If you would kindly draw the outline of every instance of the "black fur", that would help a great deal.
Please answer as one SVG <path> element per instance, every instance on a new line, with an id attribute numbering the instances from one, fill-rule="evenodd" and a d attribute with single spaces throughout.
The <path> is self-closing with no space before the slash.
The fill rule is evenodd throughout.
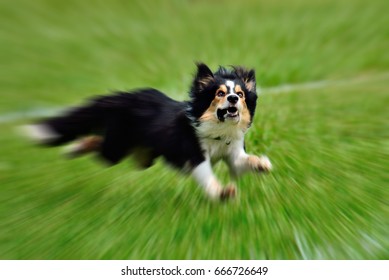
<path id="1" fill-rule="evenodd" d="M 255 111 L 256 97 L 255 91 L 247 90 L 245 82 L 250 79 L 255 80 L 254 71 L 247 71 L 237 66 L 231 70 L 221 67 L 214 73 L 204 64 L 198 64 L 198 70 L 193 81 L 190 93 L 191 101 L 179 102 L 172 99 L 155 89 L 144 89 L 131 92 L 117 92 L 110 95 L 97 97 L 84 106 L 69 111 L 62 116 L 44 120 L 42 123 L 61 136 L 45 144 L 52 145 L 59 145 L 87 135 L 101 135 L 103 139 L 102 145 L 97 152 L 104 159 L 112 164 L 116 164 L 139 147 L 147 149 L 147 162 L 151 165 L 154 159 L 161 156 L 169 163 L 179 168 L 188 164 L 193 168 L 205 160 L 195 128 L 195 124 L 203 113 L 207 110 L 215 96 L 215 91 L 218 85 L 226 79 L 233 79 L 246 91 L 246 102 L 252 117 Z"/>
<path id="2" fill-rule="evenodd" d="M 46 120 L 43 124 L 47 125 L 55 132 L 62 136 L 47 144 L 52 145 L 58 145 L 75 139 L 81 136 L 91 134 L 100 134 L 104 139 L 99 153 L 104 159 L 113 164 L 117 163 L 130 153 L 135 148 L 140 147 L 149 149 L 149 161 L 159 156 L 163 156 L 167 161 L 177 167 L 181 167 L 188 161 L 193 167 L 204 160 L 195 132 L 190 120 L 186 114 L 187 102 L 179 102 L 172 99 L 154 89 L 144 89 L 133 92 L 119 92 L 112 95 L 96 98 L 84 106 L 70 111 L 63 116 Z"/>

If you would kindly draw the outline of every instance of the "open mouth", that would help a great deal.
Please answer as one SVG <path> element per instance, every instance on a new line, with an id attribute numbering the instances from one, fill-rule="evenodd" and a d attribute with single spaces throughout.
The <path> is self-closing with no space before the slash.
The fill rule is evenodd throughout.
<path id="1" fill-rule="evenodd" d="M 237 107 L 233 106 L 231 106 L 224 109 L 218 109 L 217 114 L 218 118 L 220 121 L 224 121 L 226 119 L 235 119 L 239 117 L 239 113 Z"/>

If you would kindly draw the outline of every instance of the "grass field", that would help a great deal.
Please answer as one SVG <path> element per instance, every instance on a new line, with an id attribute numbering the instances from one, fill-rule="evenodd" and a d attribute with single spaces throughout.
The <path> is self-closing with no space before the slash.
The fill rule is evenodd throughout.
<path id="1" fill-rule="evenodd" d="M 82 1 L 9 1 L 0 3 L 0 259 L 389 259 L 389 160 L 389 76 L 388 1 L 383 1 L 234 1 Z M 185 99 L 194 69 L 193 61 L 204 61 L 214 68 L 220 65 L 240 64 L 256 68 L 258 83 L 264 88 L 328 79 L 329 83 L 319 88 L 289 90 L 285 93 L 265 93 L 260 96 L 255 121 L 247 136 L 246 146 L 249 152 L 268 155 L 273 162 L 274 172 L 261 176 L 249 174 L 239 179 L 239 197 L 234 201 L 216 204 L 208 201 L 192 179 L 169 168 L 161 161 L 145 171 L 138 171 L 130 159 L 114 167 L 106 168 L 89 157 L 69 161 L 59 156 L 60 150 L 35 147 L 15 133 L 15 126 L 31 122 L 33 118 L 1 121 L 4 115 L 73 105 L 92 95 L 105 93 L 113 89 L 128 89 L 146 86 L 157 88 L 178 99 Z M 226 183 L 228 179 L 225 165 L 217 165 L 217 174 Z M 355 81 L 339 84 L 330 81 Z"/>

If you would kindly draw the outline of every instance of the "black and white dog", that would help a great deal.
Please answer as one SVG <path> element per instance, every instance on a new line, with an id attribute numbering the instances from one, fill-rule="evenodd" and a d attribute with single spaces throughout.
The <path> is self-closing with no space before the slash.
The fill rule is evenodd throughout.
<path id="1" fill-rule="evenodd" d="M 244 136 L 252 122 L 255 111 L 257 98 L 256 89 L 255 72 L 241 67 L 233 67 L 229 70 L 221 66 L 214 74 L 205 64 L 199 63 L 190 91 L 190 101 L 180 102 L 171 99 L 156 89 L 143 89 L 131 92 L 117 92 L 113 94 L 92 99 L 88 104 L 70 110 L 62 116 L 47 119 L 28 127 L 31 136 L 43 144 L 54 146 L 77 140 L 71 147 L 70 154 L 75 156 L 94 151 L 102 158 L 111 164 L 116 164 L 128 155 L 132 155 L 142 167 L 149 167 L 157 157 L 161 156 L 169 163 L 178 168 L 191 173 L 194 178 L 212 199 L 225 199 L 235 196 L 236 188 L 234 184 L 229 184 L 224 188 L 213 173 L 212 165 L 220 160 L 226 161 L 233 179 L 247 171 L 263 172 L 271 170 L 271 164 L 267 156 L 248 155 L 245 150 Z"/>

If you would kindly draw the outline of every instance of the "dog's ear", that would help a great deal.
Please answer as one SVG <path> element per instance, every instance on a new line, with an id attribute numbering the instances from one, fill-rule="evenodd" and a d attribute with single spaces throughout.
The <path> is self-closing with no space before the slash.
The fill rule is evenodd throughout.
<path id="1" fill-rule="evenodd" d="M 202 90 L 208 86 L 213 82 L 214 82 L 214 77 L 212 72 L 206 64 L 202 63 L 196 63 L 197 67 L 197 72 L 195 77 L 195 81 L 196 85 L 199 90 Z"/>
<path id="2" fill-rule="evenodd" d="M 234 70 L 237 76 L 241 79 L 242 79 L 247 89 L 251 92 L 255 92 L 256 90 L 256 85 L 255 70 L 253 69 L 248 70 L 242 67 L 234 67 Z"/>

